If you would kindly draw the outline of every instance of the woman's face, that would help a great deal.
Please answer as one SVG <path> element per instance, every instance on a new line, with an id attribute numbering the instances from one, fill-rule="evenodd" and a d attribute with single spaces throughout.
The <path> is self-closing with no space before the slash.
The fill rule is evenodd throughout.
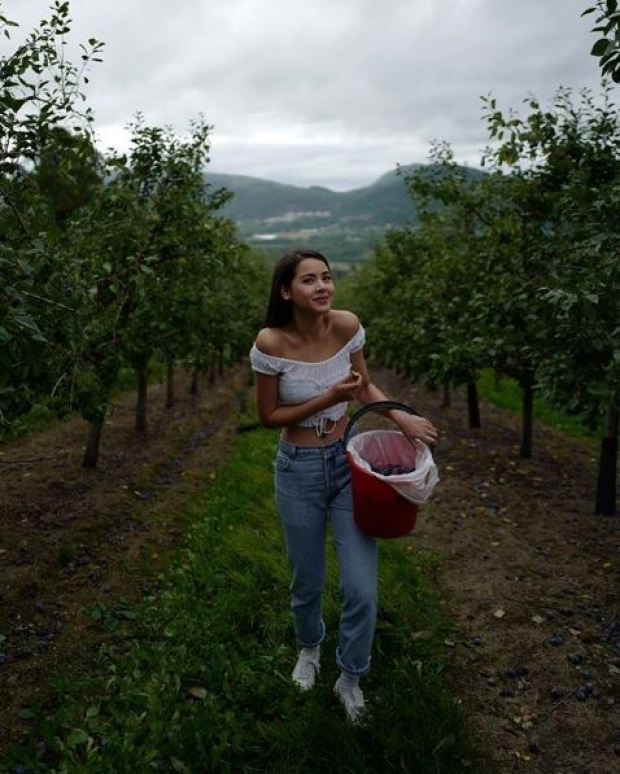
<path id="1" fill-rule="evenodd" d="M 297 266 L 295 274 L 290 287 L 282 289 L 282 297 L 288 300 L 301 311 L 325 312 L 330 310 L 334 291 L 334 287 L 330 270 L 322 260 L 314 258 L 304 258 Z"/>

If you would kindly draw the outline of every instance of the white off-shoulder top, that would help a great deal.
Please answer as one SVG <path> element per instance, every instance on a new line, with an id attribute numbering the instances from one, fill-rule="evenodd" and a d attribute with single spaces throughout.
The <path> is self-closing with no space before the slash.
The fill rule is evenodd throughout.
<path id="1" fill-rule="evenodd" d="M 334 355 L 326 360 L 315 362 L 300 361 L 267 355 L 253 345 L 250 352 L 250 361 L 253 371 L 272 376 L 278 376 L 279 399 L 282 404 L 288 405 L 302 403 L 323 393 L 329 388 L 349 375 L 351 367 L 350 355 L 363 349 L 365 341 L 365 331 L 361 324 L 353 337 Z M 304 427 L 314 427 L 319 435 L 329 432 L 329 428 L 346 413 L 348 402 L 339 402 L 300 421 L 298 425 Z"/>

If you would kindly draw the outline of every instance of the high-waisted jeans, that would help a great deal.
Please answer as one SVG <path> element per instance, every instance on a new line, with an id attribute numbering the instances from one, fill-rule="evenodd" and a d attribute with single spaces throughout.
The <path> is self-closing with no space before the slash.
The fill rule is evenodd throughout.
<path id="1" fill-rule="evenodd" d="M 369 669 L 377 610 L 377 541 L 360 530 L 354 522 L 350 474 L 343 441 L 320 447 L 295 446 L 280 440 L 274 464 L 276 503 L 283 526 L 287 552 L 292 571 L 291 600 L 297 644 L 301 647 L 315 647 L 323 641 L 325 633 L 322 611 L 322 600 L 326 571 L 326 541 L 327 523 L 330 518 L 339 566 L 339 586 L 342 602 L 336 661 L 340 669 L 352 675 L 362 675 Z"/>

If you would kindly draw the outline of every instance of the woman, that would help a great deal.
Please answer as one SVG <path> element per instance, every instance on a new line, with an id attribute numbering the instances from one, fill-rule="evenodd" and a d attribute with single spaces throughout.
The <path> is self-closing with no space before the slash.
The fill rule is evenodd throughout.
<path id="1" fill-rule="evenodd" d="M 303 691 L 312 688 L 320 667 L 320 646 L 326 634 L 322 616 L 322 597 L 326 571 L 325 538 L 329 518 L 337 552 L 342 605 L 336 661 L 341 673 L 334 687 L 351 721 L 361 720 L 365 706 L 358 679 L 369 670 L 377 609 L 377 541 L 364 533 L 354 523 L 350 475 L 342 437 L 347 424 L 347 402 L 354 399 L 364 404 L 387 399 L 370 380 L 363 352 L 365 333 L 357 317 L 351 312 L 332 309 L 334 286 L 328 260 L 319 252 L 304 249 L 285 254 L 274 267 L 265 327 L 258 334 L 249 356 L 256 375 L 257 398 L 260 420 L 266 427 L 282 429 L 275 461 L 275 495 L 292 573 L 291 600 L 299 656 L 291 677 Z M 393 410 L 387 414 L 405 435 L 433 445 L 437 439 L 437 431 L 428 419 Z"/>

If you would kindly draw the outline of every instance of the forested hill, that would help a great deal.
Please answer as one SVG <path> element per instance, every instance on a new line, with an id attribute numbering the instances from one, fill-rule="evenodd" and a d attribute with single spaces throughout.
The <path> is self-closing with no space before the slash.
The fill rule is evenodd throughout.
<path id="1" fill-rule="evenodd" d="M 412 216 L 412 205 L 407 193 L 403 177 L 395 171 L 386 173 L 371 185 L 344 192 L 336 192 L 320 186 L 301 187 L 248 176 L 220 174 L 206 174 L 207 182 L 215 188 L 224 187 L 233 193 L 234 197 L 226 207 L 226 214 L 238 221 L 261 220 L 283 217 L 290 213 L 329 213 L 332 219 L 361 219 L 384 225 L 403 222 Z"/>
<path id="2" fill-rule="evenodd" d="M 247 242 L 268 252 L 281 252 L 292 244 L 309 243 L 329 252 L 333 259 L 350 263 L 367 259 L 374 243 L 384 234 L 386 228 L 407 223 L 417 224 L 418 218 L 414 205 L 408 195 L 403 174 L 396 169 L 382 175 L 371 185 L 343 192 L 336 192 L 320 186 L 301 187 L 248 176 L 207 173 L 205 179 L 211 190 L 226 188 L 234 195 L 222 210 L 222 214 L 236 221 L 241 235 Z M 423 165 L 414 164 L 401 169 L 407 172 L 423 169 Z M 480 171 L 464 168 L 465 175 L 475 177 L 481 175 Z"/>

